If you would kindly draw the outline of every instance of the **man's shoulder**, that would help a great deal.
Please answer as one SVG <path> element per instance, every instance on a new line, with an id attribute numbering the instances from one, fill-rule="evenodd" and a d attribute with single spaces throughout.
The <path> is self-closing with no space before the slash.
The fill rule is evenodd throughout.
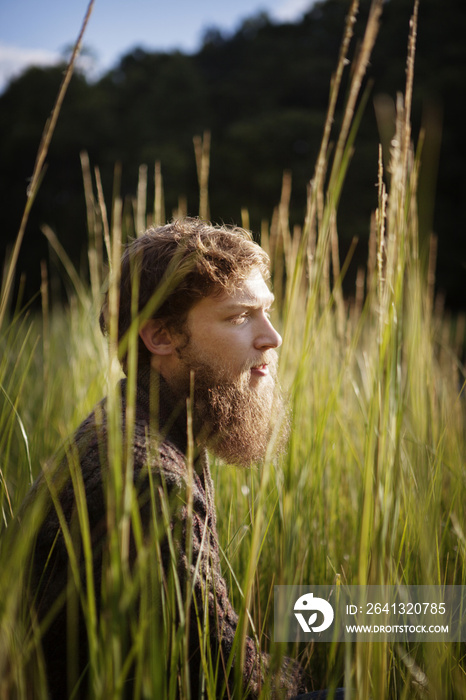
<path id="1" fill-rule="evenodd" d="M 74 433 L 73 446 L 79 456 L 84 478 L 92 477 L 87 472 L 92 472 L 97 463 L 105 471 L 110 468 L 126 454 L 130 454 L 136 480 L 141 473 L 149 471 L 154 475 L 160 473 L 168 484 L 173 486 L 185 484 L 187 469 L 186 455 L 172 437 L 157 429 L 147 413 L 136 410 L 129 419 L 124 399 L 122 405 L 122 411 L 116 415 L 114 422 L 109 414 L 109 402 L 105 397 L 83 421 Z M 128 440 L 131 446 L 128 453 Z"/>
<path id="2" fill-rule="evenodd" d="M 162 470 L 168 474 L 172 474 L 175 480 L 186 473 L 186 458 L 184 453 L 172 438 L 156 428 L 149 415 L 144 411 L 128 412 L 125 393 L 121 393 L 117 401 L 112 402 L 105 396 L 91 411 L 47 463 L 45 470 L 51 475 L 69 471 L 70 466 L 78 463 L 85 483 L 100 478 L 102 470 L 105 472 L 130 453 L 136 473 L 143 469 L 154 471 Z M 128 440 L 132 446 L 128 452 Z"/>

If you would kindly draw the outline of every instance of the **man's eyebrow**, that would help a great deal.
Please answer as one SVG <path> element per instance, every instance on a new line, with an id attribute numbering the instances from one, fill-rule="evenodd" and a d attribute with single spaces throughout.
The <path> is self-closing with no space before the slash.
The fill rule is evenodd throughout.
<path id="1" fill-rule="evenodd" d="M 225 304 L 224 309 L 228 311 L 229 310 L 235 310 L 240 308 L 249 309 L 269 308 L 273 303 L 275 298 L 273 294 L 271 294 L 266 297 L 249 297 L 242 300 L 234 301 Z"/>

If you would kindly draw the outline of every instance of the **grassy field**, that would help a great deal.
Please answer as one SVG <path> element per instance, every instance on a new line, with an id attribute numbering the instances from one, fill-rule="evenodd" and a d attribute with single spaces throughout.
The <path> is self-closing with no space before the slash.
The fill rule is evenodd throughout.
<path id="1" fill-rule="evenodd" d="M 416 22 L 408 44 L 407 86 L 404 98 L 397 97 L 395 131 L 389 153 L 379 154 L 379 205 L 372 222 L 368 267 L 358 274 L 354 297 L 344 300 L 340 285 L 347 264 L 338 260 L 337 214 L 339 197 L 350 161 L 361 107 L 359 88 L 376 35 L 381 3 L 375 2 L 358 58 L 352 67 L 352 79 L 340 133 L 331 132 L 336 101 L 352 27 L 350 14 L 335 75 L 320 154 L 310 186 L 307 212 L 302 227 L 290 231 L 288 222 L 289 180 L 284 178 L 282 198 L 270 223 L 264 222 L 260 240 L 272 259 L 272 278 L 277 299 L 274 322 L 284 337 L 279 370 L 292 407 L 292 430 L 287 452 L 276 461 L 272 448 L 263 468 L 245 471 L 213 462 L 220 539 L 225 555 L 224 570 L 237 611 L 251 610 L 250 627 L 263 648 L 278 656 L 285 652 L 297 656 L 312 674 L 316 687 L 351 687 L 353 698 L 435 698 L 439 700 L 466 698 L 465 644 L 403 644 L 375 643 L 296 645 L 288 650 L 272 642 L 273 585 L 294 583 L 403 584 L 466 585 L 465 376 L 465 318 L 450 318 L 433 292 L 434 244 L 427 251 L 419 247 L 417 221 L 417 178 L 419 158 L 413 147 L 409 121 Z M 0 318 L 0 500 L 2 520 L 0 543 L 0 697 L 27 697 L 32 665 L 36 670 L 33 697 L 45 697 L 40 657 L 40 629 L 29 627 L 21 606 L 23 573 L 40 515 L 40 505 L 16 528 L 14 519 L 35 475 L 101 397 L 112 390 L 121 372 L 99 331 L 97 320 L 107 258 L 110 263 L 110 285 L 114 284 L 121 239 L 161 217 L 160 187 L 154 212 L 147 212 L 143 170 L 131 217 L 117 197 L 107 214 L 97 178 L 82 157 L 89 222 L 89 284 L 82 282 L 50 230 L 45 230 L 59 257 L 70 294 L 67 306 L 55 304 L 45 267 L 40 294 L 42 313 L 8 303 L 8 279 L 5 275 Z M 176 634 L 165 620 L 162 636 L 135 613 L 148 604 L 150 585 L 145 545 L 141 545 L 138 577 L 128 574 L 124 543 L 128 524 L 135 517 L 130 508 L 116 511 L 115 555 L 109 567 L 107 615 L 96 618 L 89 587 L 81 592 L 93 654 L 89 698 L 118 698 L 131 660 L 137 665 L 140 697 L 161 697 L 165 659 L 174 651 L 183 660 L 183 634 Z M 200 215 L 207 215 L 208 138 L 196 141 L 200 184 Z M 206 657 L 206 697 L 210 697 L 216 662 Z M 115 482 L 123 459 L 115 445 Z M 130 631 L 134 643 L 128 650 L 123 643 Z M 174 695 L 174 684 L 164 690 L 166 698 Z"/>

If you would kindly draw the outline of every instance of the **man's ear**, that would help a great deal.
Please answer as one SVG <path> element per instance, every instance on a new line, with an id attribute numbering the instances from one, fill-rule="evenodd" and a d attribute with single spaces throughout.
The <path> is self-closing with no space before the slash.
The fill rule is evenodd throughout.
<path id="1" fill-rule="evenodd" d="M 171 355 L 174 351 L 174 344 L 171 332 L 164 326 L 162 321 L 158 319 L 151 319 L 144 324 L 139 331 L 139 335 L 147 349 L 151 354 L 160 356 L 163 355 Z"/>

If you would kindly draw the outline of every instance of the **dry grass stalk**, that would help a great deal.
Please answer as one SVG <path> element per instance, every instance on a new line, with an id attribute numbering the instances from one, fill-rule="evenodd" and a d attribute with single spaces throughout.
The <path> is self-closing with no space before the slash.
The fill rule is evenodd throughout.
<path id="1" fill-rule="evenodd" d="M 434 306 L 435 284 L 436 274 L 435 274 L 437 258 L 438 239 L 435 234 L 431 234 L 429 240 L 429 251 L 427 275 L 428 295 L 428 307 L 431 312 Z"/>
<path id="2" fill-rule="evenodd" d="M 48 225 L 44 224 L 41 229 L 53 249 L 56 253 L 59 259 L 63 265 L 69 278 L 72 282 L 77 295 L 83 305 L 86 305 L 87 292 L 85 287 L 71 260 L 53 230 Z"/>
<path id="3" fill-rule="evenodd" d="M 344 69 L 348 64 L 348 54 L 349 48 L 354 31 L 354 26 L 359 7 L 359 0 L 353 0 L 348 13 L 336 71 L 332 79 L 329 105 L 324 126 L 323 136 L 316 164 L 315 174 L 311 182 L 311 190 L 310 194 L 317 193 L 322 189 L 325 176 L 328 153 L 328 149 L 331 132 L 334 121 L 337 100 L 339 93 Z M 315 213 L 312 203 L 314 198 L 310 195 L 308 201 L 309 206 L 307 217 L 307 225 L 311 226 L 314 219 Z"/>
<path id="4" fill-rule="evenodd" d="M 408 47 L 406 71 L 405 106 L 404 119 L 405 119 L 403 131 L 403 155 L 402 160 L 404 173 L 408 173 L 408 159 L 411 146 L 411 115 L 415 59 L 419 4 L 419 0 L 415 0 L 413 14 L 410 20 L 410 30 L 408 42 Z"/>
<path id="5" fill-rule="evenodd" d="M 111 257 L 111 253 L 110 230 L 107 211 L 103 191 L 102 181 L 101 180 L 100 170 L 97 166 L 95 169 L 95 174 L 97 193 L 100 215 L 102 223 L 104 241 L 107 253 L 107 257 L 110 263 Z"/>
<path id="6" fill-rule="evenodd" d="M 163 181 L 160 161 L 156 161 L 154 169 L 154 223 L 155 226 L 161 226 L 165 221 L 164 193 L 163 192 Z M 180 202 L 177 210 L 181 211 L 183 209 Z"/>
<path id="7" fill-rule="evenodd" d="M 146 227 L 147 193 L 147 165 L 141 164 L 139 167 L 139 171 L 136 206 L 136 234 L 139 236 L 145 231 Z"/>
<path id="8" fill-rule="evenodd" d="M 376 247 L 377 279 L 378 312 L 381 313 L 383 296 L 385 285 L 386 251 L 386 244 L 385 240 L 387 196 L 386 187 L 383 178 L 383 163 L 381 146 L 379 146 L 378 175 L 378 206 L 375 216 L 377 235 Z"/>
<path id="9" fill-rule="evenodd" d="M 241 211 L 241 225 L 244 229 L 249 230 L 250 230 L 250 219 L 249 212 L 248 208 L 242 206 Z"/>
<path id="10" fill-rule="evenodd" d="M 210 165 L 210 153 L 211 135 L 209 130 L 203 132 L 203 136 L 195 136 L 193 139 L 196 161 L 199 186 L 199 217 L 206 220 L 210 219 L 209 206 L 208 184 Z"/>

